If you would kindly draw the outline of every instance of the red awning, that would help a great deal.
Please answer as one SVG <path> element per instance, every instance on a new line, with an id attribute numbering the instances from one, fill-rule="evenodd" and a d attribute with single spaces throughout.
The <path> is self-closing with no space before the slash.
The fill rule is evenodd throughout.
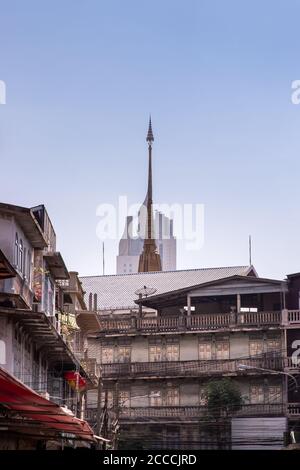
<path id="1" fill-rule="evenodd" d="M 95 441 L 94 434 L 87 422 L 69 415 L 58 405 L 44 398 L 23 384 L 12 376 L 6 371 L 0 367 L 0 404 L 8 409 L 16 412 L 25 418 L 29 418 L 41 424 L 46 429 L 62 433 L 73 434 L 78 439 Z"/>

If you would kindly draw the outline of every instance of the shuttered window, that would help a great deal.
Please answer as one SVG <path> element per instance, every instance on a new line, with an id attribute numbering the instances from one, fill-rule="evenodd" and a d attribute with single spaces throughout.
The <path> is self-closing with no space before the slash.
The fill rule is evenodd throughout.
<path id="1" fill-rule="evenodd" d="M 112 347 L 103 347 L 102 350 L 102 362 L 103 364 L 108 363 L 112 363 L 114 360 L 114 348 Z"/>
<path id="2" fill-rule="evenodd" d="M 257 385 L 252 385 L 250 388 L 250 401 L 253 405 L 254 404 L 264 403 L 264 391 L 263 386 Z"/>
<path id="3" fill-rule="evenodd" d="M 263 353 L 263 341 L 261 340 L 250 340 L 249 347 L 250 356 L 262 355 L 261 354 Z"/>
<path id="4" fill-rule="evenodd" d="M 166 360 L 169 361 L 178 361 L 179 359 L 179 345 L 177 344 L 170 344 L 166 346 Z"/>
<path id="5" fill-rule="evenodd" d="M 216 345 L 216 358 L 219 359 L 229 359 L 229 342 L 225 341 L 227 342 L 217 342 Z"/>
<path id="6" fill-rule="evenodd" d="M 162 361 L 162 349 L 161 345 L 153 345 L 149 347 L 149 361 L 152 362 L 157 362 Z"/>
<path id="7" fill-rule="evenodd" d="M 199 359 L 202 360 L 211 360 L 212 358 L 212 344 L 210 343 L 199 343 Z"/>

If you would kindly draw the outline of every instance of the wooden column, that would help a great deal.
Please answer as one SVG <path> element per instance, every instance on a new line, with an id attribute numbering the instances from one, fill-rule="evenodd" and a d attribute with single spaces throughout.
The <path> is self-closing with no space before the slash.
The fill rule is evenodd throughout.
<path id="1" fill-rule="evenodd" d="M 237 313 L 240 313 L 241 303 L 241 295 L 239 294 L 237 294 Z"/>
<path id="2" fill-rule="evenodd" d="M 190 328 L 191 322 L 191 298 L 189 294 L 187 296 L 187 309 L 186 326 L 188 328 Z"/>
<path id="3" fill-rule="evenodd" d="M 190 316 L 191 316 L 191 298 L 189 294 L 187 296 L 187 315 Z"/>

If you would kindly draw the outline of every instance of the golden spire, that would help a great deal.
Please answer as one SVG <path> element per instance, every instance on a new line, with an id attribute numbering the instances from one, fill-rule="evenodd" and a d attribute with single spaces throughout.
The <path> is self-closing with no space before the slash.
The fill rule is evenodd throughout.
<path id="1" fill-rule="evenodd" d="M 139 259 L 139 265 L 138 272 L 161 271 L 161 261 L 159 253 L 158 254 L 154 236 L 153 223 L 153 216 L 152 183 L 152 144 L 154 140 L 152 129 L 151 117 L 150 115 L 148 131 L 146 140 L 148 143 L 149 160 L 148 167 L 148 184 L 147 195 L 145 200 L 143 209 L 146 212 L 147 218 L 146 230 L 144 231 L 145 235 L 143 249 Z"/>

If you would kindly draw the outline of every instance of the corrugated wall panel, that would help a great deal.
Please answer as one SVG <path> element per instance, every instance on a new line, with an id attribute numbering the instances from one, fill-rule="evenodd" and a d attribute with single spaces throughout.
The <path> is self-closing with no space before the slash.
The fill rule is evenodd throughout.
<path id="1" fill-rule="evenodd" d="M 282 449 L 283 445 L 283 435 L 286 429 L 287 421 L 284 417 L 259 417 L 255 418 L 236 418 L 232 419 L 232 449 L 249 449 L 272 450 Z"/>

